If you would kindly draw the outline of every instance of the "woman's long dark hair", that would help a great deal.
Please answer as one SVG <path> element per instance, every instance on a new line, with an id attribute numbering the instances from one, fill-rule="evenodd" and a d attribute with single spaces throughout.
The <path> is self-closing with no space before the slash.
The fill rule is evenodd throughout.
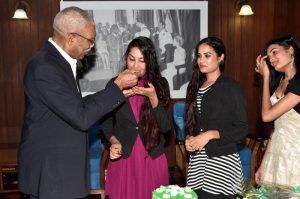
<path id="1" fill-rule="evenodd" d="M 264 51 L 264 55 L 267 55 L 267 50 L 270 45 L 276 44 L 283 47 L 286 50 L 292 47 L 294 51 L 294 64 L 296 68 L 296 75 L 299 75 L 300 67 L 300 47 L 298 43 L 294 38 L 292 35 L 287 35 L 285 36 L 273 39 L 269 41 L 265 44 Z M 271 65 L 269 61 L 267 59 L 267 63 L 269 67 L 270 73 L 270 83 L 269 81 L 270 88 L 270 92 L 271 94 L 275 92 L 276 88 L 278 87 L 280 82 L 283 77 L 284 79 L 284 73 L 276 71 Z"/>
<path id="2" fill-rule="evenodd" d="M 193 63 L 193 69 L 192 78 L 189 83 L 187 89 L 186 99 L 185 114 L 185 122 L 186 126 L 187 134 L 192 134 L 192 135 L 197 133 L 199 132 L 194 132 L 196 129 L 196 121 L 194 111 L 196 108 L 196 102 L 195 104 L 197 93 L 199 88 L 206 80 L 206 75 L 200 72 L 197 62 L 199 45 L 206 44 L 209 46 L 214 49 L 219 58 L 223 53 L 224 55 L 224 60 L 219 63 L 220 71 L 223 72 L 225 67 L 225 57 L 226 59 L 225 46 L 220 38 L 212 37 L 207 37 L 198 42 L 196 46 L 195 51 Z"/>
<path id="3" fill-rule="evenodd" d="M 145 37 L 137 37 L 130 42 L 126 51 L 124 55 L 124 59 L 125 63 L 132 48 L 136 47 L 140 50 L 143 55 L 146 66 L 145 82 L 145 86 L 147 86 L 147 81 L 151 82 L 155 88 L 159 102 L 168 108 L 170 104 L 170 93 L 168 84 L 165 78 L 161 76 L 159 65 L 157 61 L 157 57 L 154 44 L 149 38 Z M 159 144 L 160 140 L 160 134 L 157 123 L 150 113 L 151 105 L 150 101 L 146 96 L 142 105 L 140 114 L 142 130 L 143 135 L 142 138 L 144 144 L 148 152 L 152 150 Z M 127 66 L 124 67 L 127 68 Z"/>

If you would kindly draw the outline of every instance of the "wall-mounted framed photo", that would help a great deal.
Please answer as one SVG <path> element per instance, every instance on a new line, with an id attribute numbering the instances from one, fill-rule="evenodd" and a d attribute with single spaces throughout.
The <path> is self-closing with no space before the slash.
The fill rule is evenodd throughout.
<path id="1" fill-rule="evenodd" d="M 155 44 L 162 75 L 168 79 L 172 98 L 185 98 L 187 85 L 191 77 L 194 54 L 194 49 L 198 41 L 208 35 L 208 1 L 61 1 L 60 6 L 61 9 L 71 6 L 76 6 L 88 11 L 95 21 L 97 34 L 95 49 L 90 53 L 91 59 L 87 59 L 89 63 L 89 69 L 80 81 L 81 88 L 84 95 L 98 91 L 104 88 L 108 80 L 118 74 L 124 67 L 124 62 L 123 55 L 126 50 L 128 44 L 134 37 L 141 36 L 146 36 L 152 39 Z"/>

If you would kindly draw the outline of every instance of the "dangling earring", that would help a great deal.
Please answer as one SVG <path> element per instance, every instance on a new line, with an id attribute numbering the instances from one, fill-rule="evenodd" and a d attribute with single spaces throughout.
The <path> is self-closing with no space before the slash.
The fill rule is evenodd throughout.
<path id="1" fill-rule="evenodd" d="M 291 63 L 291 68 L 295 67 L 294 66 L 294 55 L 292 53 L 291 58 L 292 56 L 291 60 L 292 58 Z"/>

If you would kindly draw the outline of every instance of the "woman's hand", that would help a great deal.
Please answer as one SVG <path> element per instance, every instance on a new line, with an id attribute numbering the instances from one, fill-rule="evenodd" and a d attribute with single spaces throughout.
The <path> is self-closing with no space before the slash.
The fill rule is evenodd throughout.
<path id="1" fill-rule="evenodd" d="M 255 71 L 264 77 L 268 77 L 270 72 L 268 66 L 266 62 L 267 56 L 265 56 L 259 55 L 256 60 L 256 64 Z"/>
<path id="2" fill-rule="evenodd" d="M 113 160 L 118 158 L 121 157 L 122 153 L 122 146 L 115 136 L 112 136 L 110 140 L 111 144 L 110 149 L 110 159 L 114 159 Z"/>
<path id="3" fill-rule="evenodd" d="M 205 146 L 211 139 L 219 139 L 220 137 L 219 132 L 216 130 L 210 130 L 195 136 L 191 136 L 187 138 L 185 142 L 186 150 L 190 152 L 199 151 L 201 151 Z"/>
<path id="4" fill-rule="evenodd" d="M 145 88 L 146 87 L 140 87 L 136 86 L 132 88 L 132 89 L 135 94 L 142 95 L 148 97 L 150 101 L 153 108 L 155 108 L 158 104 L 158 100 L 155 88 L 149 81 L 148 83 L 149 87 Z"/>
<path id="5" fill-rule="evenodd" d="M 202 133 L 196 136 L 191 136 L 188 138 L 187 138 L 185 142 L 186 150 L 190 152 L 193 152 L 202 150 L 203 147 L 207 144 L 209 140 L 208 140 L 206 135 L 204 134 L 206 133 Z"/>
<path id="6" fill-rule="evenodd" d="M 135 86 L 131 89 L 136 93 L 134 94 L 137 94 L 149 97 L 150 98 L 152 98 L 156 96 L 156 91 L 153 85 L 149 82 L 148 83 L 149 87 L 145 88 L 147 87 L 143 87 Z"/>
<path id="7" fill-rule="evenodd" d="M 129 97 L 135 95 L 134 91 L 131 89 L 127 89 L 122 91 L 125 97 Z"/>
<path id="8" fill-rule="evenodd" d="M 191 140 L 195 137 L 193 136 L 188 136 L 185 140 L 185 144 L 186 150 L 190 152 L 194 152 L 195 151 L 193 147 L 191 145 Z"/>
<path id="9" fill-rule="evenodd" d="M 200 134 L 195 137 L 194 138 L 190 143 L 194 150 L 197 151 L 201 151 L 204 147 L 209 141 L 210 140 L 206 133 L 202 133 Z"/>
<path id="10" fill-rule="evenodd" d="M 261 178 L 262 172 L 261 165 L 257 171 L 256 170 L 255 177 L 255 182 L 259 185 L 261 185 Z"/>

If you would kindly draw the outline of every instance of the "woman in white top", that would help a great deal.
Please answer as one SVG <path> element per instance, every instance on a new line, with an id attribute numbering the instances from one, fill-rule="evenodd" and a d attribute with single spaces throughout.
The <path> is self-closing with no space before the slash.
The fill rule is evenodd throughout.
<path id="1" fill-rule="evenodd" d="M 294 38 L 289 35 L 269 41 L 266 45 L 266 55 L 263 56 L 259 55 L 256 60 L 256 66 L 255 71 L 261 75 L 263 80 L 262 101 L 262 121 L 267 122 L 274 121 L 274 130 L 269 142 L 263 161 L 255 175 L 256 182 L 262 185 L 269 185 L 287 188 L 295 188 L 300 186 L 300 99 L 299 50 L 299 46 Z"/>

